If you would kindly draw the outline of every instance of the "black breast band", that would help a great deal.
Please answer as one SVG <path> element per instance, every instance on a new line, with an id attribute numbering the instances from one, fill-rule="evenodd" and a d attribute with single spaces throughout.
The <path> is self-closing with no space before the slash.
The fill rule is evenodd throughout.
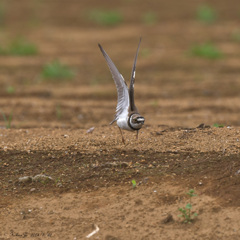
<path id="1" fill-rule="evenodd" d="M 128 121 L 128 126 L 133 130 L 138 130 L 142 127 L 138 128 L 135 128 L 131 125 L 130 120 L 133 114 L 136 114 L 134 113 L 133 113 L 129 116 Z"/>

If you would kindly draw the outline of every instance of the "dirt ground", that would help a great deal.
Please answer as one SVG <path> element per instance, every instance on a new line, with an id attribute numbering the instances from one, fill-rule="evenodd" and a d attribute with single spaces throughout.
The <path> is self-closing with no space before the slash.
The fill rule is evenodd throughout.
<path id="1" fill-rule="evenodd" d="M 216 22 L 209 24 L 202 23 L 196 17 L 196 11 L 203 1 L 152 1 L 151 5 L 143 0 L 122 1 L 118 3 L 103 1 L 60 1 L 4 0 L 1 7 L 7 12 L 0 20 L 1 25 L 0 42 L 5 45 L 17 36 L 23 36 L 38 46 L 40 52 L 35 56 L 0 56 L 0 110 L 8 117 L 12 114 L 11 128 L 6 130 L 6 123 L 0 115 L 0 240 L 13 239 L 100 239 L 109 240 L 142 239 L 240 239 L 240 119 L 240 80 L 240 41 L 235 37 L 240 33 L 238 1 L 234 0 L 230 5 L 223 0 L 207 2 L 219 13 Z M 114 83 L 97 45 L 101 43 L 128 83 L 135 54 L 140 35 L 142 40 L 137 66 L 135 89 L 136 105 L 146 120 L 137 140 L 134 132 L 124 132 L 126 146 L 121 141 L 121 137 L 116 124 L 109 126 L 114 117 L 117 95 Z M 56 59 L 71 67 L 76 75 L 72 80 L 44 80 L 41 74 L 44 65 Z M 102 26 L 90 20 L 87 13 L 93 9 L 117 9 L 123 16 L 123 21 L 115 26 Z M 223 52 L 223 58 L 212 60 L 189 56 L 189 50 L 194 44 L 212 42 Z M 192 211 L 198 214 L 190 224 L 182 222 L 178 208 L 182 208 L 190 201 L 187 193 L 192 188 L 197 195 L 192 198 Z M 143 20 L 144 13 L 155 13 L 156 19 L 150 23 Z M 97 228 L 98 232 L 87 238 Z M 137 181 L 135 188 L 131 180 Z M 94 126 L 92 133 L 87 131 Z M 15 91 L 8 91 L 10 86 Z"/>

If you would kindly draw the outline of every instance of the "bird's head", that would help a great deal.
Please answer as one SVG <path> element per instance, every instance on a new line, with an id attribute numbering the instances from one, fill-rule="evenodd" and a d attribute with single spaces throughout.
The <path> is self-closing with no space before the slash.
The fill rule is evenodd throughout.
<path id="1" fill-rule="evenodd" d="M 132 114 L 130 118 L 130 123 L 133 128 L 137 130 L 139 130 L 143 126 L 145 121 L 144 117 L 143 117 L 139 114 Z"/>

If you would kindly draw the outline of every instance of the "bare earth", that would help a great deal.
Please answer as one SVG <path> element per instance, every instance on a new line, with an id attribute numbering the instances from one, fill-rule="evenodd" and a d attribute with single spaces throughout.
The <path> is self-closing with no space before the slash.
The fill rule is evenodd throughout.
<path id="1" fill-rule="evenodd" d="M 122 1 L 118 7 L 124 18 L 123 22 L 114 27 L 100 26 L 90 21 L 85 14 L 90 10 L 96 8 L 116 9 L 115 3 L 92 1 L 21 1 L 21 10 L 19 1 L 3 1 L 8 11 L 0 37 L 1 42 L 6 44 L 15 36 L 21 34 L 38 46 L 39 54 L 31 57 L 17 56 L 0 56 L 0 109 L 8 117 L 12 112 L 13 118 L 10 129 L 6 129 L 4 119 L 0 118 L 0 239 L 84 239 L 98 227 L 99 231 L 88 239 L 118 240 L 133 239 L 149 240 L 156 239 L 240 239 L 240 122 L 239 118 L 240 106 L 240 66 L 240 43 L 231 37 L 239 29 L 239 10 L 235 9 L 237 2 L 226 5 L 224 1 L 211 1 L 219 15 L 218 22 L 209 25 L 203 24 L 196 19 L 196 10 L 202 1 L 154 1 L 150 7 L 145 1 Z M 137 65 L 135 91 L 137 107 L 146 120 L 137 140 L 134 132 L 124 132 L 127 145 L 122 145 L 120 133 L 116 125 L 108 126 L 113 119 L 117 99 L 115 86 L 104 60 L 97 46 L 98 41 L 102 44 L 128 82 L 135 53 L 140 35 L 143 39 Z M 41 75 L 43 65 L 56 59 L 76 70 L 76 76 L 71 80 L 44 80 Z M 215 60 L 202 59 L 189 56 L 188 51 L 193 44 L 213 41 L 224 54 L 223 58 Z M 189 224 L 183 223 L 178 208 L 186 205 L 190 200 L 185 193 L 194 188 L 196 196 L 192 198 L 192 210 L 199 215 Z M 142 21 L 142 15 L 146 12 L 156 12 L 157 21 L 149 25 Z M 12 94 L 5 90 L 12 85 L 15 90 Z M 136 188 L 132 184 L 132 180 L 136 180 Z M 94 126 L 92 133 L 86 131 Z M 216 122 L 224 127 L 215 127 Z"/>

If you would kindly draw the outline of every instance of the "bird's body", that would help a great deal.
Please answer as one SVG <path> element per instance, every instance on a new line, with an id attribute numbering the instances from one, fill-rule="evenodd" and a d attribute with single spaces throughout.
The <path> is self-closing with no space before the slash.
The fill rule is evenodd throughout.
<path id="1" fill-rule="evenodd" d="M 118 127 L 119 127 L 124 130 L 133 131 L 133 129 L 131 129 L 128 123 L 129 113 L 128 114 L 128 109 L 125 109 L 119 116 L 117 122 Z"/>
<path id="2" fill-rule="evenodd" d="M 140 45 L 141 39 L 140 40 L 134 62 L 131 77 L 130 85 L 129 90 L 126 83 L 122 75 L 121 75 L 116 67 L 110 58 L 104 50 L 100 44 L 99 43 L 99 47 L 104 57 L 107 62 L 109 68 L 116 85 L 117 89 L 118 97 L 118 101 L 116 110 L 116 114 L 114 119 L 110 124 L 114 123 L 116 121 L 121 133 L 122 137 L 122 141 L 125 142 L 122 134 L 121 129 L 131 131 L 137 131 L 137 137 L 138 135 L 138 130 L 143 126 L 145 119 L 139 114 L 134 102 L 134 86 L 135 76 L 136 62 Z"/>

